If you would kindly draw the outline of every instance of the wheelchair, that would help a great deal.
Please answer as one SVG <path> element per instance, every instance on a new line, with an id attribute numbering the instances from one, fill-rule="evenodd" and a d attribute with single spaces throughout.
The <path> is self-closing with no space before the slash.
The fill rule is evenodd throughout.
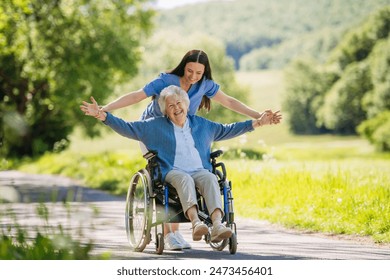
<path id="1" fill-rule="evenodd" d="M 143 156 L 147 161 L 146 167 L 140 170 L 133 175 L 131 179 L 126 198 L 125 219 L 127 238 L 132 250 L 138 252 L 142 252 L 150 242 L 154 239 L 156 254 L 162 254 L 164 249 L 164 223 L 181 223 L 190 222 L 184 215 L 180 202 L 180 200 L 174 187 L 162 181 L 160 167 L 157 159 L 158 153 L 151 151 Z M 202 196 L 197 191 L 198 203 L 199 217 L 209 228 L 208 234 L 204 236 L 204 240 L 214 251 L 222 251 L 228 245 L 230 254 L 235 254 L 237 250 L 237 234 L 236 225 L 234 221 L 232 186 L 231 182 L 227 180 L 227 174 L 225 166 L 222 162 L 217 162 L 217 158 L 223 153 L 220 149 L 211 153 L 210 158 L 212 166 L 212 171 L 217 177 L 222 199 L 223 208 L 225 214 L 222 221 L 226 227 L 230 227 L 233 233 L 230 238 L 217 242 L 211 242 L 211 234 L 212 222 Z"/>

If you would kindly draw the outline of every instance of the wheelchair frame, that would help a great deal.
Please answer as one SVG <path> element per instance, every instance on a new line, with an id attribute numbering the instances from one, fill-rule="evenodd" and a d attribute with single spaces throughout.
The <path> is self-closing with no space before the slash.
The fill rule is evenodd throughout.
<path id="1" fill-rule="evenodd" d="M 190 222 L 184 215 L 179 198 L 175 189 L 167 183 L 163 182 L 159 163 L 157 161 L 157 152 L 151 151 L 143 156 L 147 161 L 146 167 L 135 173 L 132 177 L 128 189 L 126 201 L 125 220 L 127 237 L 132 250 L 141 253 L 152 240 L 152 228 L 154 228 L 154 235 L 156 254 L 162 254 L 164 249 L 164 223 L 179 223 Z M 223 162 L 217 162 L 217 158 L 224 153 L 220 150 L 211 153 L 210 158 L 212 166 L 212 172 L 217 176 L 218 182 L 223 200 L 223 208 L 225 214 L 222 221 L 226 226 L 231 228 L 233 232 L 232 236 L 228 239 L 223 240 L 219 242 L 211 242 L 211 234 L 212 222 L 202 196 L 198 195 L 198 213 L 199 217 L 209 228 L 208 234 L 204 236 L 204 240 L 213 250 L 222 251 L 229 243 L 229 250 L 230 254 L 235 254 L 237 250 L 237 232 L 234 217 L 232 186 L 231 182 L 227 180 L 227 174 L 225 166 Z"/>

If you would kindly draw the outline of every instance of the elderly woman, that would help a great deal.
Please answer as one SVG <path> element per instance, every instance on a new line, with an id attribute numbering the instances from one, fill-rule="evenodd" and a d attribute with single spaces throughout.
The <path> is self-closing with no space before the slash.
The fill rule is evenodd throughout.
<path id="1" fill-rule="evenodd" d="M 281 116 L 278 112 L 274 113 L 270 112 L 262 115 L 259 119 L 229 124 L 216 123 L 195 115 L 187 115 L 190 103 L 187 92 L 177 86 L 169 86 L 161 92 L 158 102 L 164 117 L 159 117 L 133 122 L 127 122 L 99 109 L 97 102 L 91 97 L 93 108 L 88 103 L 84 102 L 81 108 L 87 115 L 91 115 L 103 122 L 121 135 L 144 143 L 148 150 L 156 150 L 158 154 L 158 160 L 161 166 L 163 180 L 171 184 L 177 191 L 185 214 L 192 224 L 192 236 L 194 241 L 200 240 L 208 231 L 208 227 L 199 220 L 196 195 L 196 188 L 204 198 L 212 220 L 213 226 L 211 233 L 211 242 L 218 242 L 231 236 L 233 232 L 220 222 L 223 216 L 222 203 L 218 184 L 216 176 L 211 172 L 210 153 L 212 142 L 229 139 L 243 134 L 263 125 L 280 123 Z"/>

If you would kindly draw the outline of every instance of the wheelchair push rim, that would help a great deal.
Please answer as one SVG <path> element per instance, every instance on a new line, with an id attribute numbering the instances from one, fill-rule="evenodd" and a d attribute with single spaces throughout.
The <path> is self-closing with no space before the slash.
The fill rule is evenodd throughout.
<path id="1" fill-rule="evenodd" d="M 134 174 L 131 180 L 127 195 L 126 204 L 125 218 L 127 237 L 131 248 L 135 251 L 143 251 L 146 246 L 150 241 L 150 236 L 152 213 L 152 204 L 150 203 L 149 190 L 150 179 L 147 170 L 141 170 Z"/>

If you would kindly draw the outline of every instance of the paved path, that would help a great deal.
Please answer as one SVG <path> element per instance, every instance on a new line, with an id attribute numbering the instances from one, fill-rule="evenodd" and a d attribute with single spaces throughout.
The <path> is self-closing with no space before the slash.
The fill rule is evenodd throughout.
<path id="1" fill-rule="evenodd" d="M 95 245 L 93 253 L 97 255 L 106 252 L 110 253 L 112 259 L 122 260 L 133 259 L 158 259 L 162 260 L 177 259 L 188 260 L 192 259 L 235 260 L 308 260 L 323 259 L 334 260 L 338 259 L 351 260 L 390 260 L 390 246 L 379 246 L 363 240 L 349 240 L 317 234 L 309 234 L 286 229 L 266 222 L 236 217 L 237 228 L 238 248 L 236 254 L 231 255 L 227 249 L 221 252 L 214 251 L 204 242 L 191 242 L 193 249 L 178 252 L 165 250 L 163 255 L 156 255 L 153 240 L 142 253 L 131 252 L 127 243 L 124 221 L 125 198 L 121 197 L 114 197 L 103 192 L 81 187 L 78 183 L 70 179 L 57 176 L 41 175 L 30 175 L 14 171 L 1 171 L 0 176 L 0 198 L 9 202 L 0 204 L 0 212 L 13 211 L 16 215 L 19 224 L 31 228 L 45 226 L 45 222 L 36 215 L 37 201 L 45 200 L 50 213 L 49 222 L 50 226 L 62 225 L 83 241 L 92 240 Z M 181 231 L 186 239 L 190 240 L 190 224 L 181 224 Z M 7 216 L 0 218 L 0 227 L 13 224 L 13 220 Z M 61 203 L 65 200 L 72 201 L 67 204 Z"/>

